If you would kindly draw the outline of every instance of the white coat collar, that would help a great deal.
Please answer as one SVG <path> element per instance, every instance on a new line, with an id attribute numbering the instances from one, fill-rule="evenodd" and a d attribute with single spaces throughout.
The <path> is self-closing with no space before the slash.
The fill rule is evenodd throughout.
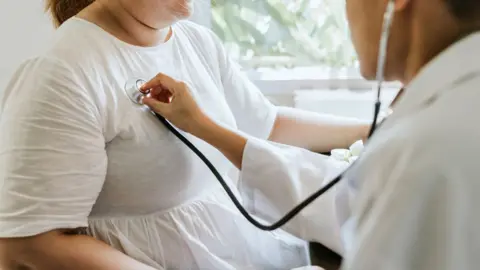
<path id="1" fill-rule="evenodd" d="M 405 87 L 405 92 L 396 105 L 393 114 L 400 115 L 422 106 L 427 103 L 445 90 L 452 88 L 452 85 L 474 73 L 480 72 L 480 31 L 466 37 L 452 45 L 429 62 L 412 81 L 410 84 Z"/>

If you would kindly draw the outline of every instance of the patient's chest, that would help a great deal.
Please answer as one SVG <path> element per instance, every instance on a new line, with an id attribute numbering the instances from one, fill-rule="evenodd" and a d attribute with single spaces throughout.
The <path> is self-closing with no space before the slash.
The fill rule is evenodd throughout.
<path id="1" fill-rule="evenodd" d="M 136 76 L 148 79 L 161 72 L 188 83 L 192 86 L 192 93 L 205 112 L 215 120 L 236 129 L 235 119 L 226 102 L 219 81 L 215 74 L 194 55 L 186 53 L 172 56 L 164 55 L 162 59 L 148 57 L 137 60 L 144 63 L 131 63 L 127 60 L 119 64 L 133 67 L 112 76 L 107 84 L 116 89 L 106 99 L 107 113 L 106 134 L 110 139 L 107 143 L 108 166 L 105 184 L 92 213 L 94 215 L 121 215 L 130 214 L 141 215 L 168 209 L 193 199 L 207 192 L 212 187 L 218 185 L 212 174 L 199 158 L 177 138 L 164 127 L 145 107 L 133 104 L 123 92 L 123 86 L 128 79 Z M 220 152 L 195 137 L 185 134 L 188 139 L 204 153 L 222 174 L 226 174 L 231 165 Z"/>

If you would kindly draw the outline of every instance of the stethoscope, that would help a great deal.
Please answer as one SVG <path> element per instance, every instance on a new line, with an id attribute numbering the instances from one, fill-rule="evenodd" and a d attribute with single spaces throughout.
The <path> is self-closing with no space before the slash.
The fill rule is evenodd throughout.
<path id="1" fill-rule="evenodd" d="M 353 164 L 327 184 L 304 200 L 290 211 L 283 217 L 276 222 L 270 225 L 266 225 L 259 222 L 249 214 L 238 200 L 226 182 L 210 161 L 183 135 L 162 116 L 152 111 L 152 112 L 161 123 L 188 147 L 204 162 L 222 186 L 233 203 L 240 212 L 251 224 L 260 229 L 266 231 L 272 231 L 281 227 L 297 215 L 302 210 L 337 184 L 352 167 Z M 377 92 L 376 101 L 374 107 L 374 116 L 368 136 L 369 139 L 376 130 L 378 117 L 380 113 L 380 109 L 381 105 L 380 96 L 382 85 L 384 78 L 384 70 L 389 33 L 393 17 L 394 9 L 394 0 L 389 0 L 386 11 L 384 15 L 382 33 L 380 41 L 377 68 L 376 79 L 377 83 L 375 87 Z M 142 79 L 130 79 L 125 85 L 125 92 L 132 102 L 139 105 L 143 105 L 141 101 L 144 94 L 138 90 L 146 81 Z"/>

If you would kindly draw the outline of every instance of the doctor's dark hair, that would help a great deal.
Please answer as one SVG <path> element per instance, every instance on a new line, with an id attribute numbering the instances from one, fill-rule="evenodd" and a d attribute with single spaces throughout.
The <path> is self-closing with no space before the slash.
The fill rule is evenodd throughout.
<path id="1" fill-rule="evenodd" d="M 480 0 L 444 0 L 449 8 L 453 15 L 461 21 L 468 23 L 478 22 L 480 19 Z"/>
<path id="2" fill-rule="evenodd" d="M 96 0 L 46 0 L 46 4 L 45 8 L 47 12 L 50 12 L 54 22 L 57 27 L 70 18 L 76 15 L 85 8 Z"/>

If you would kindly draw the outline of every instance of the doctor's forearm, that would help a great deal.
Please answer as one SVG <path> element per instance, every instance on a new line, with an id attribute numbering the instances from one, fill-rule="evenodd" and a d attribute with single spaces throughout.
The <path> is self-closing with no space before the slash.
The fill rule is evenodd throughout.
<path id="1" fill-rule="evenodd" d="M 194 135 L 198 137 L 211 145 L 217 149 L 239 169 L 241 169 L 244 149 L 245 149 L 247 142 L 246 138 L 234 132 L 215 123 L 209 119 L 205 119 L 201 127 Z"/>
<path id="2" fill-rule="evenodd" d="M 280 107 L 277 118 L 269 140 L 308 149 L 315 152 L 328 152 L 335 148 L 347 148 L 356 141 L 361 140 L 365 140 L 368 134 L 369 127 L 369 123 L 354 119 L 321 114 L 290 108 Z"/>

